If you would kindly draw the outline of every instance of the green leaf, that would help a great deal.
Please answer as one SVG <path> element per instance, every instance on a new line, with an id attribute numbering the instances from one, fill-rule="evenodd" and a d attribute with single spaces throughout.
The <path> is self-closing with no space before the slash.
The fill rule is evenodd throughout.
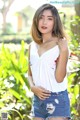
<path id="1" fill-rule="evenodd" d="M 22 99 L 20 98 L 20 94 L 14 90 L 13 89 L 9 89 L 10 93 L 14 95 L 12 96 L 14 96 L 18 99 Z"/>

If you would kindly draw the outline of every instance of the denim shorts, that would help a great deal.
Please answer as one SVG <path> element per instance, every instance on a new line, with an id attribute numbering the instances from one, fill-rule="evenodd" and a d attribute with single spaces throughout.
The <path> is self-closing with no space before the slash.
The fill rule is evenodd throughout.
<path id="1" fill-rule="evenodd" d="M 32 108 L 31 113 L 32 117 L 38 117 L 46 119 L 46 118 L 59 117 L 63 117 L 71 119 L 70 118 L 70 105 L 69 101 L 68 94 L 67 90 L 59 92 L 58 93 L 54 92 L 55 93 L 52 92 L 50 97 L 44 100 L 39 99 L 36 95 L 34 95 L 32 104 Z"/>

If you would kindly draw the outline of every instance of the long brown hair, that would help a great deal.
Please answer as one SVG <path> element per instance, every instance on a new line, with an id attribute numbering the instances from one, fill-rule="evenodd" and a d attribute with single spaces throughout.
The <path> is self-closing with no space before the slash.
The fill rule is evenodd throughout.
<path id="1" fill-rule="evenodd" d="M 58 37 L 58 38 L 62 38 L 66 37 L 65 33 L 64 32 L 62 23 L 57 9 L 56 8 L 56 7 L 50 4 L 45 4 L 43 5 L 39 8 L 37 10 L 34 15 L 33 20 L 32 26 L 31 29 L 31 34 L 33 39 L 36 43 L 41 44 L 42 42 L 42 36 L 39 30 L 38 31 L 38 27 L 39 19 L 44 10 L 50 10 L 54 18 L 54 24 L 53 28 L 52 35 Z"/>

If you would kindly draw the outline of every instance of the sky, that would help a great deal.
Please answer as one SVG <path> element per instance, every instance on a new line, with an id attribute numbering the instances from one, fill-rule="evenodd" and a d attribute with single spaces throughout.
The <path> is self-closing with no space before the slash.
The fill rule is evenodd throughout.
<path id="1" fill-rule="evenodd" d="M 15 0 L 11 7 L 11 12 L 18 11 L 29 5 L 34 8 L 36 9 L 41 5 L 45 3 L 49 2 L 49 0 Z"/>

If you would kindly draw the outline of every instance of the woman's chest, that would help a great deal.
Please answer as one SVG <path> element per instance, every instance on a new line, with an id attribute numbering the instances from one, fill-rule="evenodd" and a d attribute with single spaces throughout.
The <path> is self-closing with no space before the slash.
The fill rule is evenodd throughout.
<path id="1" fill-rule="evenodd" d="M 32 65 L 37 64 L 43 63 L 44 65 L 47 61 L 47 64 L 53 64 L 54 62 L 54 65 L 56 61 L 59 56 L 59 49 L 57 44 L 56 46 L 55 46 L 52 48 L 51 48 L 48 50 L 44 52 L 40 55 L 39 54 L 37 50 L 35 48 L 35 51 L 32 50 L 30 53 L 30 62 Z"/>

